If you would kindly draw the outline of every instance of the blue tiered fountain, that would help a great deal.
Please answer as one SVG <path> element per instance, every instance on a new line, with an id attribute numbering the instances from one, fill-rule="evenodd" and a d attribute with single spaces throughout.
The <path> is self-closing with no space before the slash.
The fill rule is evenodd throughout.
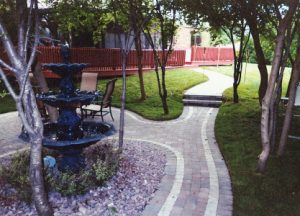
<path id="1" fill-rule="evenodd" d="M 45 93 L 37 95 L 37 99 L 41 100 L 47 104 L 59 108 L 59 115 L 57 123 L 47 123 L 44 127 L 44 133 L 43 146 L 59 150 L 61 155 L 57 159 L 58 169 L 62 171 L 69 170 L 76 173 L 79 169 L 84 167 L 84 159 L 81 155 L 83 148 L 95 143 L 115 131 L 112 126 L 106 123 L 100 122 L 82 122 L 81 119 L 76 112 L 76 109 L 82 105 L 88 105 L 101 93 L 97 92 L 90 92 L 75 90 L 73 82 L 73 74 L 81 72 L 84 68 L 88 66 L 87 64 L 69 63 L 69 48 L 66 46 L 61 46 L 61 53 L 63 57 L 64 63 L 60 64 L 44 64 L 43 67 L 51 70 L 55 73 L 61 76 L 60 86 L 60 92 L 56 93 Z"/>

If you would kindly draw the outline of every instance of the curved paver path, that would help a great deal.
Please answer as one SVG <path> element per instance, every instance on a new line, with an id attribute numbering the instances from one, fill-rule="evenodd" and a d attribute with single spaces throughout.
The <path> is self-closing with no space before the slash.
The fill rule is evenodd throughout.
<path id="1" fill-rule="evenodd" d="M 22 150 L 29 147 L 29 145 L 18 138 L 19 135 L 21 130 L 21 125 L 17 112 L 8 112 L 10 113 L 1 114 L 0 117 L 0 158 L 5 157 L 8 155 L 15 153 L 15 151 L 20 150 Z"/>
<path id="2" fill-rule="evenodd" d="M 226 166 L 214 137 L 214 124 L 218 108 L 194 107 L 184 107 L 182 115 L 176 120 L 161 122 L 146 120 L 131 112 L 126 112 L 125 123 L 126 121 L 125 139 L 142 140 L 154 145 L 158 145 L 165 149 L 168 160 L 164 176 L 159 188 L 154 197 L 144 210 L 143 215 L 147 215 L 152 216 L 157 215 L 166 216 L 170 215 L 174 216 L 205 215 L 209 216 L 220 215 L 232 215 L 232 195 L 230 178 Z M 16 137 L 20 130 L 16 112 L 0 115 L 0 142 L 1 150 L 0 154 L 8 154 L 17 149 L 26 147 L 26 144 L 19 141 Z M 211 86 L 215 86 L 216 78 L 221 84 L 217 86 L 220 90 L 217 93 L 213 87 L 213 94 L 221 94 L 223 90 L 231 85 L 227 78 L 215 73 L 205 71 L 205 73 L 211 80 L 201 85 Z M 185 93 L 193 91 L 193 94 L 199 94 L 201 89 L 208 91 L 206 87 L 203 89 L 200 85 Z M 113 109 L 116 121 L 114 123 L 117 128 L 119 124 L 118 119 L 119 109 Z M 194 70 L 203 72 L 203 70 L 196 69 Z M 106 120 L 111 121 L 107 115 Z M 222 84 L 223 88 L 219 88 Z"/>
<path id="3" fill-rule="evenodd" d="M 233 79 L 231 77 L 215 72 L 198 68 L 194 68 L 193 70 L 204 74 L 209 78 L 209 81 L 204 83 L 200 85 L 197 85 L 191 88 L 184 93 L 187 95 L 205 95 L 222 96 L 223 91 L 229 87 L 231 87 L 233 83 Z"/>

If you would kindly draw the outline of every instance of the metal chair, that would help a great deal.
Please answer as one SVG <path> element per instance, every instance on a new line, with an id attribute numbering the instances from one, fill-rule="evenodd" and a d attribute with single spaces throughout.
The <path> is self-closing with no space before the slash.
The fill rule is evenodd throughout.
<path id="1" fill-rule="evenodd" d="M 96 73 L 91 73 L 83 72 L 81 76 L 80 91 L 82 91 L 93 92 L 97 90 L 98 74 Z M 84 115 L 83 110 L 81 105 L 80 107 L 81 115 L 81 119 L 83 120 Z"/>
<path id="2" fill-rule="evenodd" d="M 91 104 L 90 105 L 82 106 L 81 109 L 84 116 L 85 117 L 87 117 L 89 111 L 90 117 L 91 115 L 93 119 L 96 116 L 101 116 L 102 121 L 104 121 L 103 116 L 110 114 L 111 117 L 113 121 L 115 121 L 114 120 L 111 109 L 111 105 L 112 97 L 117 79 L 113 79 L 109 81 L 108 81 L 106 85 L 105 93 L 101 96 L 95 101 Z"/>
<path id="3" fill-rule="evenodd" d="M 91 92 L 92 91 L 96 91 L 97 89 L 98 74 L 96 73 L 91 73 L 83 72 L 82 74 L 80 86 L 80 90 L 83 91 L 87 91 Z"/>

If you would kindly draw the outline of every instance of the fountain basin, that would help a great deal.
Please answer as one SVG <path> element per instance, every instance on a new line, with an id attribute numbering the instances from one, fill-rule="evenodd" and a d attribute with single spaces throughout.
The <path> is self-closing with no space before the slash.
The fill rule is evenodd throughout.
<path id="1" fill-rule="evenodd" d="M 51 63 L 49 64 L 43 64 L 43 66 L 44 68 L 52 70 L 55 73 L 62 76 L 67 75 L 78 72 L 82 71 L 85 68 L 89 66 L 89 64 L 81 63 L 71 63 L 73 64 L 66 63 L 68 64 L 64 63 L 59 64 L 57 63 Z"/>
<path id="2" fill-rule="evenodd" d="M 115 131 L 114 127 L 111 125 L 107 123 L 101 122 L 82 122 L 81 127 L 83 132 L 83 136 L 80 138 L 72 140 L 59 140 L 59 138 L 57 134 L 59 130 L 59 125 L 56 123 L 48 123 L 44 125 L 44 133 L 43 146 L 50 148 L 56 149 L 60 149 L 67 148 L 71 146 L 76 147 L 74 146 L 81 147 L 85 147 L 98 141 L 107 136 L 111 135 L 116 132 Z"/>
<path id="3" fill-rule="evenodd" d="M 43 146 L 52 149 L 59 150 L 60 155 L 57 159 L 58 170 L 65 172 L 66 171 L 77 172 L 85 166 L 85 160 L 82 155 L 83 148 L 95 143 L 100 140 L 106 137 L 115 133 L 115 130 L 113 126 L 107 123 L 99 122 L 84 122 L 78 127 L 82 130 L 81 137 L 74 139 L 74 135 L 70 138 L 67 137 L 66 140 L 61 140 L 60 136 L 61 130 L 60 126 L 56 123 L 49 123 L 44 125 L 44 131 Z M 67 132 L 63 132 L 64 135 Z"/>
<path id="4" fill-rule="evenodd" d="M 81 91 L 76 91 L 71 95 L 66 95 L 62 93 L 49 92 L 47 93 L 38 94 L 36 97 L 40 100 L 51 106 L 58 107 L 78 107 L 82 105 L 87 105 L 91 103 L 95 98 L 101 95 L 102 94 L 98 91 L 93 92 Z"/>

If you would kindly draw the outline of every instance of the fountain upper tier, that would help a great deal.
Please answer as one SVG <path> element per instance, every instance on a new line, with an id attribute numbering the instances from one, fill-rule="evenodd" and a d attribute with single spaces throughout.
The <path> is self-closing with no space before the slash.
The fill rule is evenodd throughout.
<path id="1" fill-rule="evenodd" d="M 67 75 L 71 74 L 69 73 L 79 72 L 83 70 L 84 68 L 88 67 L 88 64 L 82 63 L 51 63 L 49 64 L 43 64 L 44 67 L 51 70 L 55 73 L 62 76 Z"/>
<path id="2" fill-rule="evenodd" d="M 75 72 L 76 73 L 81 72 L 82 70 L 88 66 L 88 64 L 82 64 L 74 63 L 70 64 L 68 63 L 64 63 L 62 64 L 44 64 L 43 67 L 47 69 L 49 69 L 55 73 L 61 76 L 60 85 L 59 85 L 61 92 L 61 96 L 58 98 L 68 98 L 76 96 L 75 91 L 75 90 L 72 78 Z"/>
<path id="3" fill-rule="evenodd" d="M 97 91 L 93 92 L 79 91 L 75 89 L 72 79 L 73 74 L 81 71 L 89 65 L 84 63 L 79 64 L 77 63 L 71 64 L 44 64 L 43 67 L 49 69 L 55 73 L 61 76 L 60 87 L 60 93 L 56 93 L 52 92 L 40 94 L 36 97 L 43 101 L 47 104 L 56 107 L 78 107 L 81 105 L 87 105 L 91 103 L 94 99 L 101 94 Z"/>

